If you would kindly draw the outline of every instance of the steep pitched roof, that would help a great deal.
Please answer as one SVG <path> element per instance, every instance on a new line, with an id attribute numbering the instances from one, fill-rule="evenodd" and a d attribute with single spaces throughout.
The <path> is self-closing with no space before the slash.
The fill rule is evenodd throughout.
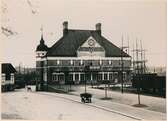
<path id="1" fill-rule="evenodd" d="M 12 73 L 16 72 L 15 68 L 11 65 L 13 64 L 7 63 L 2 63 L 1 69 L 1 73 Z"/>
<path id="2" fill-rule="evenodd" d="M 121 52 L 120 48 L 119 48 L 112 43 L 101 35 L 95 30 L 75 30 L 69 29 L 67 34 L 64 36 L 49 49 L 46 56 L 57 57 L 76 57 L 77 55 L 77 49 L 91 36 L 104 48 L 106 53 L 106 57 L 119 57 L 121 56 Z M 124 52 L 122 53 L 123 57 L 130 57 L 129 55 Z"/>
<path id="3" fill-rule="evenodd" d="M 43 35 L 41 35 L 41 37 L 40 44 L 37 46 L 36 51 L 47 51 L 48 49 L 47 45 L 45 45 L 45 42 L 43 38 Z"/>

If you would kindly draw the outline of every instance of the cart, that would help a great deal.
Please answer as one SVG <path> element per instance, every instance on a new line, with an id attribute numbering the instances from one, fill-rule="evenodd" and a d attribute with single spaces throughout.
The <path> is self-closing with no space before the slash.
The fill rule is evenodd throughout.
<path id="1" fill-rule="evenodd" d="M 81 101 L 81 102 L 86 103 L 91 103 L 92 94 L 88 93 L 82 93 L 81 95 L 80 93 Z"/>

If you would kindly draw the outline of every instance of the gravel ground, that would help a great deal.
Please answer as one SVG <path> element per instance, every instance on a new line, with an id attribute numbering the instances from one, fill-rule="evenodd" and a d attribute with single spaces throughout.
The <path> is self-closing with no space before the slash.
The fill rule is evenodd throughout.
<path id="1" fill-rule="evenodd" d="M 107 111 L 81 103 L 70 100 L 68 100 L 64 98 L 60 98 L 59 94 L 54 93 L 53 92 L 54 96 L 49 93 L 48 94 L 48 95 L 43 92 L 37 93 L 39 92 L 28 92 L 24 90 L 21 90 L 21 91 L 2 93 L 2 119 L 18 119 L 39 120 L 136 120 L 131 118 L 121 115 Z M 75 96 L 75 97 L 79 98 L 76 96 Z"/>

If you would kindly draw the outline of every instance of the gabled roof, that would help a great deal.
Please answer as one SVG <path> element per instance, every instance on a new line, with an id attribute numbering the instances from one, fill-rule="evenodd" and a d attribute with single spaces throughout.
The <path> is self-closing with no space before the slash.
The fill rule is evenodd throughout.
<path id="1" fill-rule="evenodd" d="M 104 37 L 101 35 L 95 30 L 75 30 L 69 29 L 66 35 L 65 35 L 52 46 L 48 51 L 46 56 L 51 57 L 77 57 L 77 50 L 91 35 L 105 50 L 106 57 L 121 57 L 121 49 L 116 46 Z M 122 54 L 123 57 L 130 57 L 129 55 L 124 52 Z"/>
<path id="2" fill-rule="evenodd" d="M 12 64 L 8 63 L 2 63 L 1 69 L 1 73 L 15 73 L 16 71 L 14 67 L 13 68 Z"/>

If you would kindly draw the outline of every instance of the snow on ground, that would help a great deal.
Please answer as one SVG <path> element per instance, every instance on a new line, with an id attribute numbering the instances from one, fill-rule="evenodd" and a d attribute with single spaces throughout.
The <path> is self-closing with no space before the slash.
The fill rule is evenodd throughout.
<path id="1" fill-rule="evenodd" d="M 13 92 L 2 93 L 2 110 L 1 108 L 2 114 L 2 119 L 23 119 L 42 120 L 40 119 L 47 120 L 52 120 L 50 119 L 59 120 L 66 120 L 64 119 L 73 120 L 106 120 L 104 119 L 113 120 L 118 119 L 127 120 L 131 120 L 133 119 L 118 114 L 106 111 L 80 103 L 74 102 L 76 101 L 67 100 L 63 98 L 61 98 L 55 94 L 54 95 L 54 96 L 51 95 L 41 94 L 37 92 L 28 92 L 24 90 L 15 90 L 17 91 Z"/>

